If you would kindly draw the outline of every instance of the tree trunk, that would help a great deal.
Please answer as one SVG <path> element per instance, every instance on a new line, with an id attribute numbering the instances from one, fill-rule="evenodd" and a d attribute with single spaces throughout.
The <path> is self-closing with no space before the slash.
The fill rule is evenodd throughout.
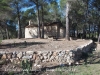
<path id="1" fill-rule="evenodd" d="M 100 32 L 99 30 L 98 42 L 99 45 L 100 43 Z"/>
<path id="2" fill-rule="evenodd" d="M 69 2 L 67 2 L 66 5 L 66 39 L 69 40 L 70 40 L 69 35 Z"/>
<path id="3" fill-rule="evenodd" d="M 100 26 L 98 24 L 98 44 L 100 44 L 100 28 L 99 30 Z"/>
<path id="4" fill-rule="evenodd" d="M 4 28 L 0 27 L 0 30 L 2 35 L 2 39 L 4 39 L 4 35 L 2 29 Z"/>
<path id="5" fill-rule="evenodd" d="M 38 28 L 38 38 L 41 38 L 40 29 L 40 23 L 39 12 L 39 7 L 38 0 L 37 1 L 37 5 L 36 3 L 37 11 L 37 16 Z"/>
<path id="6" fill-rule="evenodd" d="M 8 26 L 6 24 L 6 33 L 7 39 L 9 39 L 9 35 Z"/>
<path id="7" fill-rule="evenodd" d="M 98 24 L 98 30 L 97 29 L 98 34 L 97 34 L 99 37 L 99 33 L 100 29 L 99 28 L 100 28 Z"/>
<path id="8" fill-rule="evenodd" d="M 2 28 L 3 29 L 0 25 L 0 30 L 2 35 L 2 39 L 4 39 L 3 34 Z M 1 22 L 0 20 L 0 24 L 1 26 Z"/>
<path id="9" fill-rule="evenodd" d="M 75 39 L 76 35 L 76 31 L 75 33 L 76 29 L 76 24 L 74 24 L 73 31 L 74 31 L 73 36 Z"/>
<path id="10" fill-rule="evenodd" d="M 78 38 L 78 25 L 76 23 L 76 31 L 77 33 L 76 38 Z"/>
<path id="11" fill-rule="evenodd" d="M 20 18 L 20 14 L 18 4 L 17 5 L 17 11 L 18 23 L 18 39 L 22 38 L 21 37 L 21 29 Z"/>
<path id="12" fill-rule="evenodd" d="M 89 40 L 90 38 L 90 33 L 91 35 L 90 30 L 90 23 L 89 26 Z"/>
<path id="13" fill-rule="evenodd" d="M 21 31 L 20 20 L 18 20 L 18 28 L 19 26 L 18 31 L 18 39 L 22 38 L 21 37 Z"/>
<path id="14" fill-rule="evenodd" d="M 60 23 L 58 23 L 57 26 L 57 38 L 59 38 L 60 34 Z"/>
<path id="15" fill-rule="evenodd" d="M 86 2 L 86 9 L 85 20 L 86 24 L 85 26 L 85 23 L 83 29 L 84 29 L 83 32 L 83 38 L 85 38 L 86 39 L 86 25 L 90 25 L 89 24 L 88 21 L 88 13 L 89 15 L 88 8 L 88 0 Z"/>
<path id="16" fill-rule="evenodd" d="M 43 6 L 43 4 L 41 10 L 42 8 L 42 38 L 44 38 L 44 16 L 43 9 L 44 11 Z"/>

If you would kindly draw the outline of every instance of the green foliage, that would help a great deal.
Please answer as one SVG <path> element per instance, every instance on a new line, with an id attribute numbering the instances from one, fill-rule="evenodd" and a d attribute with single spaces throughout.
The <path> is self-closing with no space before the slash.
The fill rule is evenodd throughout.
<path id="1" fill-rule="evenodd" d="M 0 20 L 4 20 L 4 18 L 6 23 L 7 23 L 6 20 L 13 20 L 13 24 L 9 26 L 9 31 L 10 35 L 13 35 L 10 37 L 12 38 L 16 36 L 12 34 L 14 34 L 18 33 L 17 32 L 16 29 L 17 29 L 18 30 L 18 25 L 17 27 L 18 19 L 18 14 L 20 19 L 20 24 L 22 32 L 24 33 L 24 29 L 27 24 L 28 26 L 28 21 L 31 19 L 32 20 L 34 24 L 38 24 L 37 21 L 37 13 L 36 4 L 37 0 L 25 0 L 27 1 L 21 0 L 0 0 L 0 8 L 1 12 L 0 13 L 0 18 L 1 16 Z M 74 0 L 74 1 L 72 0 L 72 2 L 70 2 L 71 7 L 70 10 L 69 14 L 70 24 L 70 29 L 72 29 L 76 31 L 77 30 L 82 31 L 86 31 L 87 34 L 87 29 L 89 29 L 89 25 L 90 26 L 94 25 L 95 26 L 99 25 L 99 21 L 100 19 L 98 15 L 99 15 L 100 7 L 100 1 L 98 0 Z M 44 23 L 55 21 L 61 21 L 65 27 L 66 21 L 66 2 L 69 0 L 58 0 L 60 1 L 56 0 L 38 0 L 39 8 L 39 15 L 40 23 L 42 23 L 42 19 L 44 19 Z M 12 27 L 14 25 L 16 25 L 16 28 Z M 43 8 L 43 15 L 42 12 L 42 6 Z M 75 22 L 77 26 L 74 26 Z M 17 7 L 18 4 L 18 9 Z M 19 10 L 19 15 L 18 13 Z M 89 31 L 90 33 L 90 30 Z M 23 35 L 24 37 L 24 34 Z"/>
<path id="2" fill-rule="evenodd" d="M 31 72 L 30 74 L 32 67 L 32 62 L 28 60 L 22 60 L 21 65 L 21 66 L 23 70 L 23 71 L 22 75 L 31 75 Z"/>
<path id="3" fill-rule="evenodd" d="M 0 45 L 2 41 L 0 38 Z"/>
<path id="4" fill-rule="evenodd" d="M 14 75 L 14 72 L 8 72 L 8 75 Z"/>
<path id="5" fill-rule="evenodd" d="M 6 0 L 0 0 L 0 20 L 8 19 L 12 17 L 9 16 L 11 16 L 10 12 L 11 14 L 11 9 L 8 3 L 10 2 Z M 8 14 L 9 14 L 9 15 L 8 16 Z"/>
<path id="6" fill-rule="evenodd" d="M 53 75 L 99 75 L 100 74 L 100 70 L 99 72 L 100 68 L 99 63 L 92 63 L 94 64 L 90 64 L 84 65 L 85 64 L 74 66 L 76 65 L 70 66 L 60 67 L 56 69 L 58 70 L 54 70 L 51 74 L 51 72 L 47 72 L 48 74 Z M 45 74 L 45 73 L 44 72 L 44 74 Z"/>

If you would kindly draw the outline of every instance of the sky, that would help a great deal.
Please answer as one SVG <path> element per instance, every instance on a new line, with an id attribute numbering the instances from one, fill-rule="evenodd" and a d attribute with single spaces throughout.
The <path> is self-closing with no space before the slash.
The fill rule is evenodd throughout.
<path id="1" fill-rule="evenodd" d="M 33 8 L 31 7 L 27 8 L 28 7 L 22 8 L 21 12 L 22 11 L 26 11 L 28 9 Z M 60 5 L 60 0 L 55 0 L 59 3 L 57 4 Z M 28 0 L 24 0 L 26 1 Z"/>

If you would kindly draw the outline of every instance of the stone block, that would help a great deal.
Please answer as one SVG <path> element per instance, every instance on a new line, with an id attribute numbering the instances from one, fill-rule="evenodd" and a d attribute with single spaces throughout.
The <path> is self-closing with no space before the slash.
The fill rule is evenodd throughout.
<path id="1" fill-rule="evenodd" d="M 26 52 L 22 52 L 23 56 L 27 55 L 26 54 Z"/>
<path id="2" fill-rule="evenodd" d="M 13 54 L 12 53 L 8 53 L 10 54 L 7 54 L 7 58 L 10 59 L 11 59 Z"/>
<path id="3" fill-rule="evenodd" d="M 40 51 L 39 52 L 38 50 L 38 55 L 40 55 L 44 53 Z"/>
<path id="4" fill-rule="evenodd" d="M 73 52 L 69 52 L 69 56 L 73 56 Z"/>
<path id="5" fill-rule="evenodd" d="M 47 52 L 43 52 L 43 56 L 47 56 L 49 52 L 45 51 Z"/>
<path id="6" fill-rule="evenodd" d="M 57 52 L 53 52 L 53 56 L 57 56 Z"/>
<path id="7" fill-rule="evenodd" d="M 17 54 L 13 54 L 12 57 L 12 58 L 16 58 L 17 56 Z"/>
<path id="8" fill-rule="evenodd" d="M 5 59 L 1 59 L 3 60 L 0 60 L 0 65 L 6 64 L 6 60 Z"/>
<path id="9" fill-rule="evenodd" d="M 0 59 L 1 59 L 3 54 L 0 54 Z"/>
<path id="10" fill-rule="evenodd" d="M 22 58 L 23 54 L 22 52 L 19 52 L 17 55 L 18 58 Z"/>
<path id="11" fill-rule="evenodd" d="M 27 56 L 29 55 L 25 56 L 23 56 L 22 59 L 32 59 L 32 55 Z"/>
<path id="12" fill-rule="evenodd" d="M 21 62 L 22 61 L 17 58 L 13 58 L 9 60 L 11 61 L 10 62 L 14 64 L 20 64 Z"/>
<path id="13" fill-rule="evenodd" d="M 51 56 L 53 53 L 51 50 L 48 54 Z"/>
<path id="14" fill-rule="evenodd" d="M 49 58 L 47 56 L 43 56 L 45 60 L 46 59 Z"/>
<path id="15" fill-rule="evenodd" d="M 37 58 L 35 61 L 36 64 L 40 64 L 41 62 L 40 58 Z"/>
<path id="16" fill-rule="evenodd" d="M 45 58 L 42 56 L 40 56 L 40 59 L 43 60 Z"/>
<path id="17" fill-rule="evenodd" d="M 54 56 L 51 56 L 50 60 L 53 60 L 54 58 Z"/>
<path id="18" fill-rule="evenodd" d="M 33 55 L 34 51 L 26 51 L 26 55 Z"/>
<path id="19" fill-rule="evenodd" d="M 5 54 L 3 54 L 1 58 L 2 59 L 7 59 L 7 55 Z"/>

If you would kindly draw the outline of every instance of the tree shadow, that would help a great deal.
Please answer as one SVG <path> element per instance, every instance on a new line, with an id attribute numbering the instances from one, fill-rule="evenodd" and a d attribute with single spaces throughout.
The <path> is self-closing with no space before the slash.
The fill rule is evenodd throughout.
<path id="1" fill-rule="evenodd" d="M 28 46 L 35 45 L 43 44 L 47 44 L 44 42 L 29 42 L 23 41 L 25 42 L 14 43 L 4 44 L 0 44 L 0 49 L 13 48 L 18 48 L 16 47 L 25 48 Z"/>
<path id="2" fill-rule="evenodd" d="M 96 51 L 97 45 L 95 42 L 92 48 L 91 46 L 91 50 L 90 48 L 89 52 L 85 53 L 83 51 L 81 58 L 81 60 L 84 60 L 84 63 L 87 64 L 99 64 L 100 62 L 100 52 L 98 52 Z"/>
<path id="3" fill-rule="evenodd" d="M 96 53 L 92 55 L 89 57 L 88 56 L 87 64 L 100 64 L 100 52 L 96 52 Z"/>

